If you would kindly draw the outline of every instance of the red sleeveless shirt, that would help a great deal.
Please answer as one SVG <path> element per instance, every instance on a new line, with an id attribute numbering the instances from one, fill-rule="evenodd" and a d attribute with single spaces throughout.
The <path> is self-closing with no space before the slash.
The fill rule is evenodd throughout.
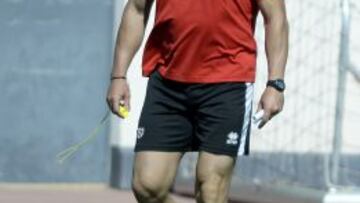
<path id="1" fill-rule="evenodd" d="M 157 0 L 154 26 L 146 43 L 142 61 L 143 75 L 147 77 L 157 66 L 163 77 L 180 82 L 201 83 L 230 82 L 252 82 L 255 80 L 256 58 L 257 51 L 254 36 L 256 18 L 259 9 L 256 4 L 255 0 Z"/>

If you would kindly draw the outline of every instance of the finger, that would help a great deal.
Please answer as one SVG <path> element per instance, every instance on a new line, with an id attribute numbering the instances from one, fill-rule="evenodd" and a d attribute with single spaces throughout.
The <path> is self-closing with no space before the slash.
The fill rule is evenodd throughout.
<path id="1" fill-rule="evenodd" d="M 122 98 L 119 102 L 117 107 L 120 105 L 124 106 L 125 104 L 125 100 L 123 99 Z"/>
<path id="2" fill-rule="evenodd" d="M 264 125 L 268 122 L 264 120 L 262 120 L 258 126 L 259 130 L 260 129 L 264 126 L 266 126 Z"/>
<path id="3" fill-rule="evenodd" d="M 119 105 L 120 105 L 120 101 L 118 99 L 114 99 L 112 103 L 112 109 L 113 113 L 121 118 L 123 118 L 118 111 Z"/>
<path id="4" fill-rule="evenodd" d="M 124 98 L 124 105 L 127 110 L 130 111 L 130 94 L 126 94 Z"/>
<path id="5" fill-rule="evenodd" d="M 258 127 L 260 130 L 264 125 L 265 127 L 265 124 L 270 120 L 266 119 L 263 118 L 260 123 Z"/>
<path id="6" fill-rule="evenodd" d="M 126 98 L 125 101 L 124 105 L 127 110 L 130 111 L 130 102 L 129 98 Z"/>
<path id="7" fill-rule="evenodd" d="M 270 120 L 275 116 L 281 112 L 281 108 L 276 108 L 272 110 L 270 115 L 269 120 Z"/>
<path id="8" fill-rule="evenodd" d="M 269 118 L 269 120 L 270 120 L 280 112 L 276 111 L 274 112 L 272 112 Z"/>
<path id="9" fill-rule="evenodd" d="M 271 114 L 269 110 L 265 109 L 264 110 L 264 114 L 262 118 L 262 120 L 259 125 L 259 129 L 260 129 L 264 126 L 265 126 L 266 123 L 270 120 L 270 116 Z"/>

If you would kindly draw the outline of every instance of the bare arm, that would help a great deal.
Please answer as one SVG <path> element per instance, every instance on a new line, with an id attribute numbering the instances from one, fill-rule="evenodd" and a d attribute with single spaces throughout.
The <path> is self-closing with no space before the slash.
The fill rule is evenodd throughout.
<path id="1" fill-rule="evenodd" d="M 269 79 L 273 79 L 284 78 L 285 70 L 288 54 L 288 43 L 289 27 L 286 15 L 286 10 L 284 0 L 257 0 L 259 6 L 262 14 L 264 18 L 265 34 L 265 46 L 268 64 L 269 74 Z"/>
<path id="2" fill-rule="evenodd" d="M 112 72 L 112 76 L 126 76 L 129 66 L 135 54 L 138 50 L 144 37 L 145 30 L 152 4 L 154 0 L 128 0 L 124 10 L 121 23 L 118 31 L 117 36 L 114 55 L 113 67 Z M 118 111 L 119 106 L 121 105 L 125 106 L 130 111 L 130 91 L 129 86 L 126 79 L 113 79 L 109 87 L 106 100 L 111 111 L 120 117 L 122 117 Z"/>
<path id="3" fill-rule="evenodd" d="M 138 50 L 144 37 L 145 28 L 148 20 L 151 7 L 153 0 L 129 0 L 126 5 L 124 11 L 122 19 L 117 35 L 114 57 L 114 61 L 112 74 L 118 76 L 125 76 L 132 59 Z"/>
<path id="4" fill-rule="evenodd" d="M 284 0 L 257 0 L 259 7 L 264 18 L 265 34 L 265 47 L 268 65 L 268 80 L 280 79 L 284 79 L 285 73 L 286 64 L 288 55 L 288 43 L 289 27 L 287 18 L 286 13 L 286 9 Z M 263 109 L 265 113 L 263 117 L 263 121 L 260 125 L 260 127 L 263 127 L 267 121 L 268 121 L 282 110 L 284 103 L 284 94 L 278 91 L 271 87 L 267 87 L 262 95 L 258 106 L 258 110 Z"/>

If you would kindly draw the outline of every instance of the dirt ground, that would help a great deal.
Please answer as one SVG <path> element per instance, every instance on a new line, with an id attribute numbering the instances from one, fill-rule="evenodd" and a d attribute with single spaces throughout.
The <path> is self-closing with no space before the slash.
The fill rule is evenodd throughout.
<path id="1" fill-rule="evenodd" d="M 110 188 L 107 186 L 94 184 L 92 185 L 55 184 L 0 184 L 0 203 L 71 203 L 136 203 L 135 198 L 130 190 L 121 190 Z M 172 194 L 177 203 L 195 203 L 195 199 L 191 198 Z"/>

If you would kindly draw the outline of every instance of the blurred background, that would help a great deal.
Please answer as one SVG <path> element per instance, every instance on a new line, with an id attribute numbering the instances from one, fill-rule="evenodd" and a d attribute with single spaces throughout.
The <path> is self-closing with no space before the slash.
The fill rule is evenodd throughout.
<path id="1" fill-rule="evenodd" d="M 56 162 L 56 155 L 67 147 L 82 140 L 97 126 L 107 110 L 105 98 L 112 66 L 114 41 L 126 0 L 0 0 L 0 198 L 0 202 L 101 202 L 136 202 L 130 191 L 130 183 L 137 122 L 144 98 L 147 79 L 141 77 L 141 61 L 143 46 L 134 58 L 129 71 L 129 78 L 132 95 L 132 110 L 129 118 L 123 121 L 112 115 L 99 129 L 99 135 L 91 142 L 62 164 Z M 251 157 L 238 157 L 230 195 L 235 202 L 334 202 L 343 203 L 360 201 L 360 43 L 357 39 L 360 34 L 360 2 L 355 0 L 286 0 L 290 27 L 290 52 L 286 77 L 287 87 L 284 111 L 262 130 L 253 129 L 251 140 Z M 197 153 L 187 153 L 183 159 L 172 191 L 180 202 L 194 202 L 193 197 L 194 172 Z M 267 75 L 262 17 L 259 16 L 256 35 L 259 49 L 255 101 L 255 107 L 265 85 Z M 147 38 L 153 24 L 154 5 L 146 34 Z"/>

